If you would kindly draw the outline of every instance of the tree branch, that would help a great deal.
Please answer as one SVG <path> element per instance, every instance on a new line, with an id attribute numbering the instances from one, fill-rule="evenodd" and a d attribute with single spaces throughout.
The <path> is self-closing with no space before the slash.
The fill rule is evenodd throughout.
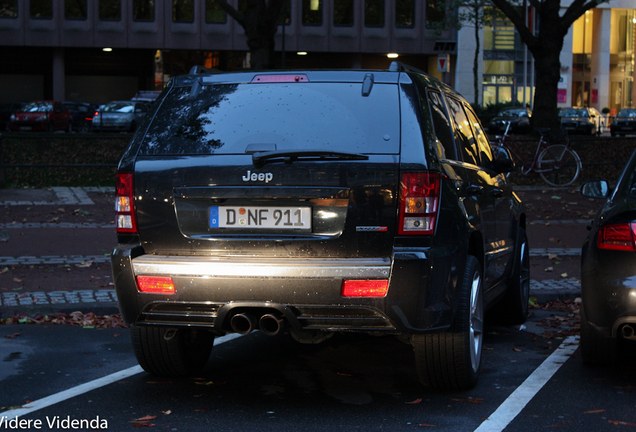
<path id="1" fill-rule="evenodd" d="M 245 23 L 245 19 L 244 15 L 237 10 L 232 6 L 228 4 L 226 0 L 214 0 L 225 12 L 233 18 L 243 27 Z"/>

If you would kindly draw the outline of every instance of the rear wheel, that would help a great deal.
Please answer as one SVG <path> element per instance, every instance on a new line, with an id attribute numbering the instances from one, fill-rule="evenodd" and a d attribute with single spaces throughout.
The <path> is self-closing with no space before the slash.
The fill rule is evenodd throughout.
<path id="1" fill-rule="evenodd" d="M 468 255 L 467 261 L 459 294 L 459 303 L 452 331 L 437 333 L 414 335 L 412 339 L 415 355 L 416 367 L 420 381 L 426 386 L 438 389 L 468 389 L 474 387 L 477 381 L 481 360 L 483 340 L 484 316 L 481 269 L 478 260 L 473 256 Z"/>
<path id="2" fill-rule="evenodd" d="M 616 363 L 618 359 L 618 343 L 617 339 L 603 336 L 596 331 L 587 320 L 583 307 L 581 307 L 581 324 L 580 345 L 582 358 L 584 362 L 588 364 L 607 365 L 612 365 Z"/>
<path id="3" fill-rule="evenodd" d="M 489 313 L 493 320 L 499 324 L 508 325 L 515 325 L 524 323 L 527 318 L 530 293 L 530 273 L 528 239 L 524 229 L 520 227 L 518 231 L 515 258 L 508 285 L 508 288 L 505 295 Z"/>
<path id="4" fill-rule="evenodd" d="M 191 329 L 167 329 L 155 327 L 131 327 L 132 342 L 135 355 L 139 363 L 145 371 L 153 374 L 165 376 L 186 376 L 195 374 L 204 368 L 208 361 L 214 341 L 214 335 L 208 331 Z"/>
<path id="5" fill-rule="evenodd" d="M 553 186 L 566 186 L 572 183 L 578 178 L 582 165 L 579 157 L 577 153 L 571 150 L 565 145 L 552 145 L 542 151 L 539 156 L 537 164 L 537 170 L 544 181 Z"/>

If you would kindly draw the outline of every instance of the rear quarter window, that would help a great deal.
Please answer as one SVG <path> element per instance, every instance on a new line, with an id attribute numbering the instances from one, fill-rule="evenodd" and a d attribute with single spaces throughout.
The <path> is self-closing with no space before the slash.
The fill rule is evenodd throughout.
<path id="1" fill-rule="evenodd" d="M 371 154 L 395 154 L 399 152 L 400 132 L 398 87 L 394 84 L 375 84 L 369 96 L 362 96 L 362 83 L 279 83 L 275 84 L 222 84 L 202 86 L 198 92 L 191 92 L 191 87 L 174 87 L 165 99 L 148 129 L 140 148 L 140 155 L 192 154 L 244 154 L 249 144 L 275 144 L 278 150 L 332 150 Z"/>

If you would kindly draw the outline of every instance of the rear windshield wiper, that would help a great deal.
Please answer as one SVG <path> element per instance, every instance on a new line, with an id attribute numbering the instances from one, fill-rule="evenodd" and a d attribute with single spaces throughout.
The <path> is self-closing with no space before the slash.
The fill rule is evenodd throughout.
<path id="1" fill-rule="evenodd" d="M 261 167 L 266 163 L 270 162 L 283 161 L 288 164 L 300 159 L 310 161 L 339 160 L 369 160 L 368 156 L 360 154 L 330 151 L 316 150 L 279 150 L 281 151 L 257 152 L 252 154 L 252 159 L 253 165 L 257 168 Z"/>

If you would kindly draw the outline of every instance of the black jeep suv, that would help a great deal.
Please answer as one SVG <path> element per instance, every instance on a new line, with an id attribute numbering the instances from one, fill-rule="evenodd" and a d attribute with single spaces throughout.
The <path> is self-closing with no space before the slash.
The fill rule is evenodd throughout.
<path id="1" fill-rule="evenodd" d="M 528 314 L 529 264 L 523 207 L 504 175 L 514 167 L 506 150 L 493 151 L 475 113 L 462 97 L 440 81 L 396 62 L 387 70 L 251 72 L 210 74 L 195 67 L 190 75 L 173 78 L 135 134 L 120 163 L 117 176 L 117 246 L 112 255 L 114 280 L 122 316 L 132 327 L 132 342 L 138 361 L 146 371 L 162 375 L 184 375 L 194 373 L 206 365 L 216 336 L 234 332 L 245 334 L 257 329 L 270 336 L 285 331 L 300 342 L 317 342 L 338 331 L 396 335 L 411 342 L 421 383 L 436 388 L 469 388 L 476 383 L 481 359 L 485 311 L 494 306 L 493 316 L 510 323 L 522 323 Z"/>

